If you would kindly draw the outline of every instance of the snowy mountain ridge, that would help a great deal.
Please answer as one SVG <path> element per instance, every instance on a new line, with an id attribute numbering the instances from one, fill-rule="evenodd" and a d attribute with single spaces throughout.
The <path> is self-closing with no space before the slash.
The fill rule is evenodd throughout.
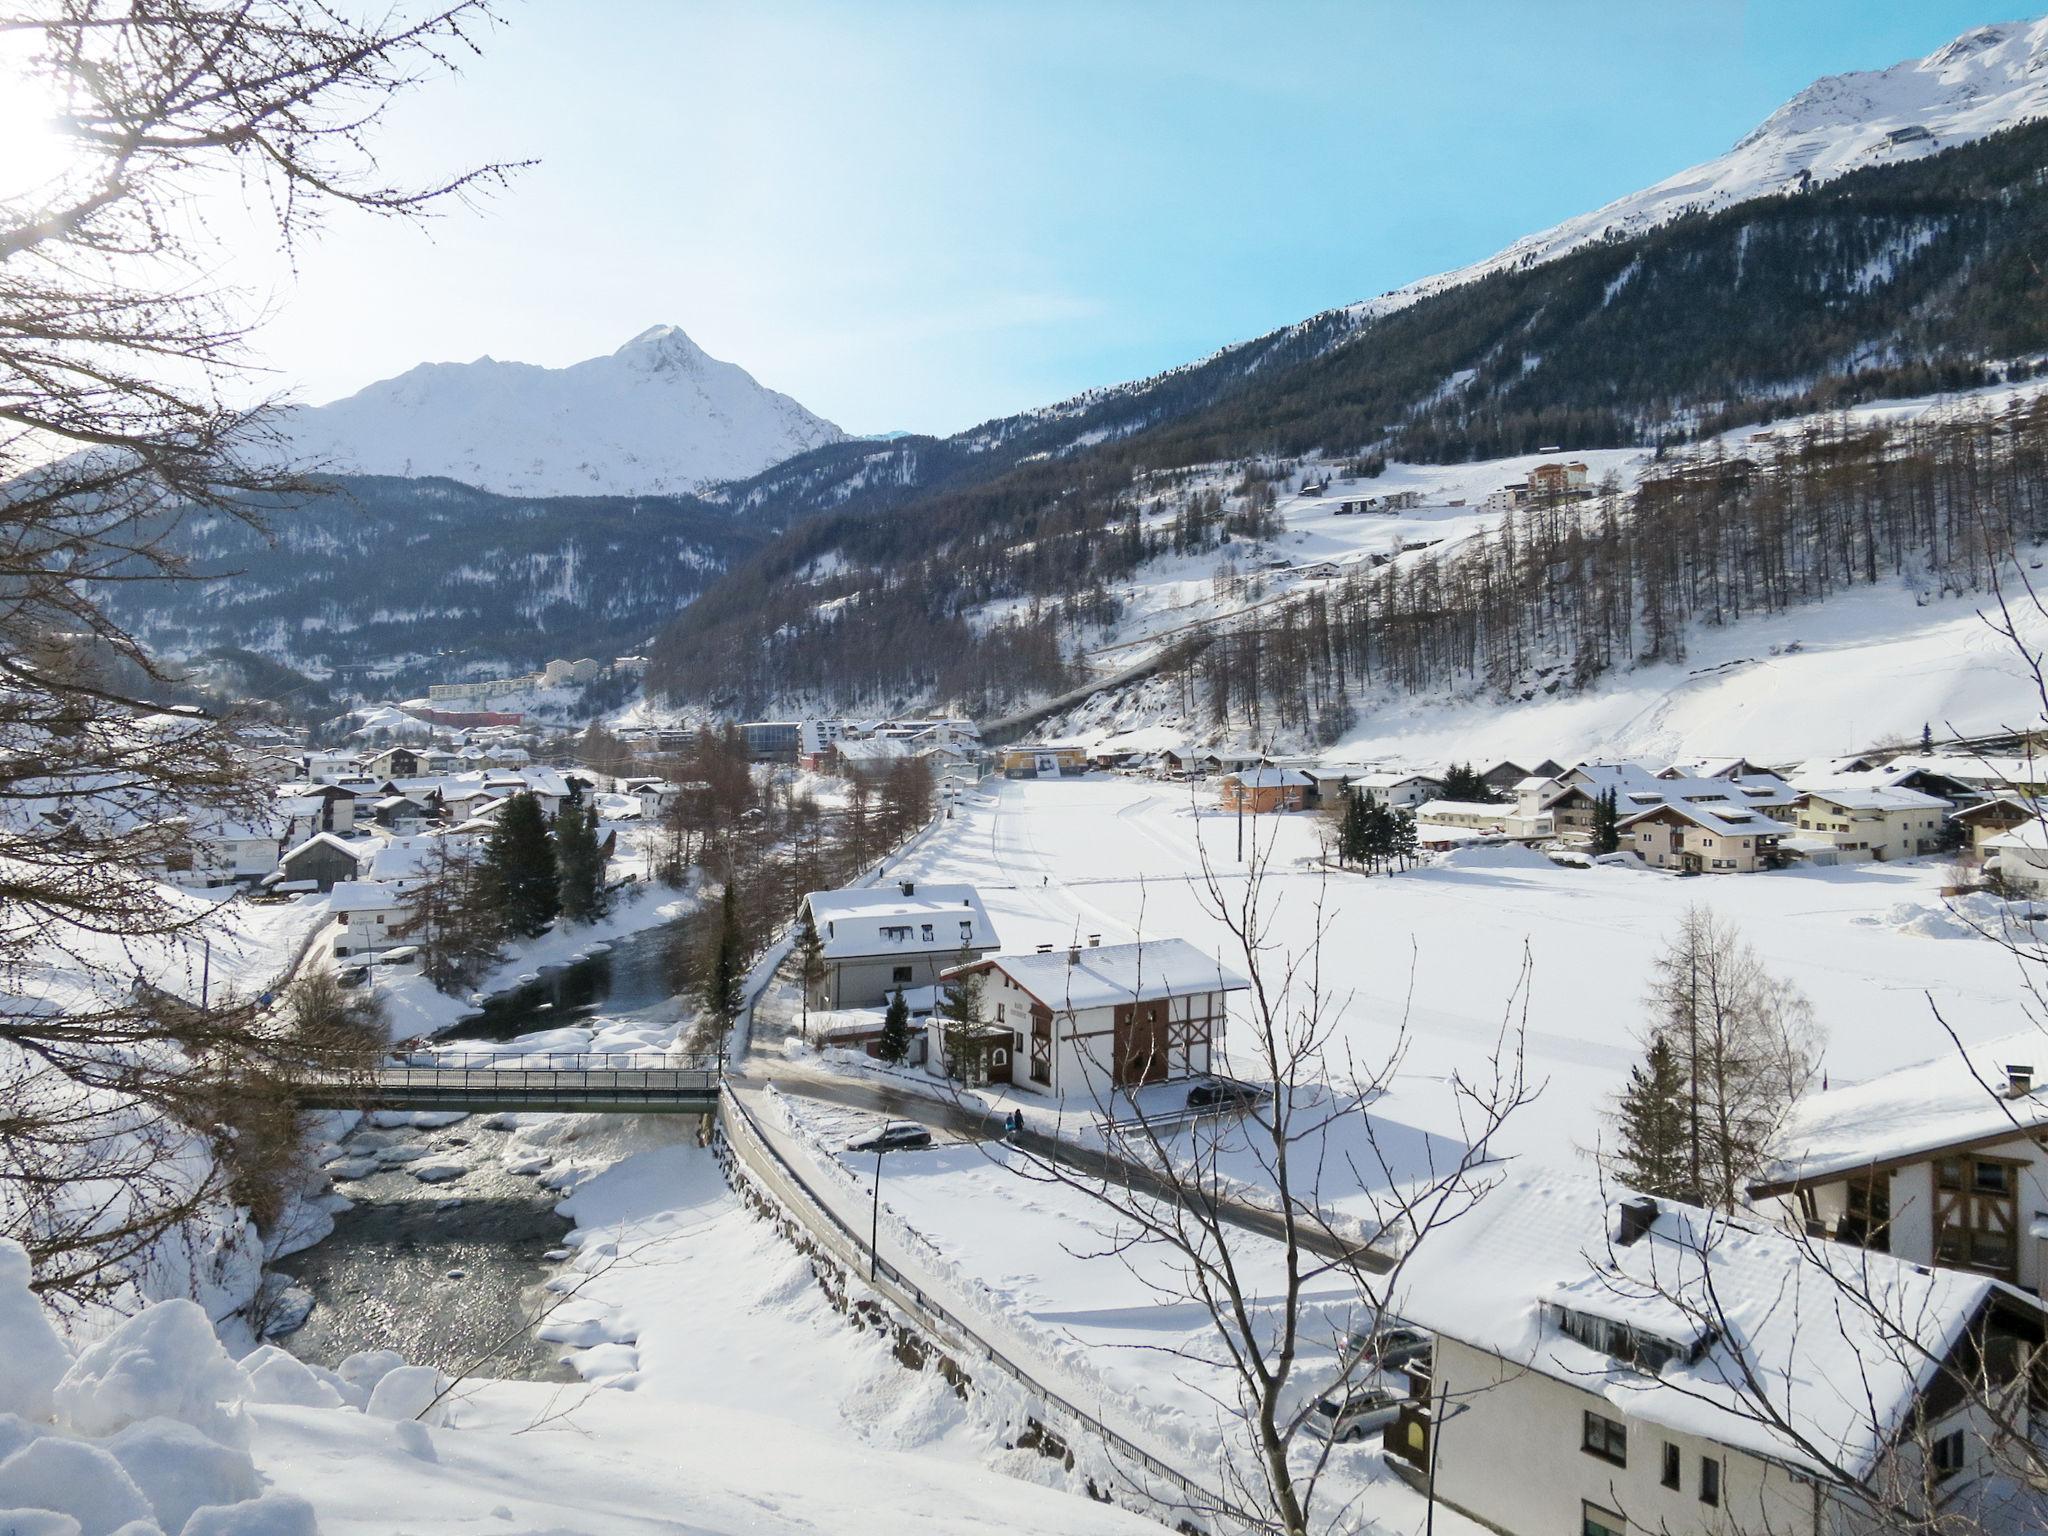
<path id="1" fill-rule="evenodd" d="M 1124 396 L 1136 397 L 1167 381 L 1243 352 L 1245 373 L 1256 371 L 1275 344 L 1321 332 L 1320 348 L 1340 347 L 1364 323 L 1505 270 L 1534 267 L 1596 241 L 1635 235 L 1688 215 L 1803 190 L 1853 171 L 1923 158 L 2048 115 L 2048 16 L 2037 20 L 1988 25 L 1965 33 L 1931 53 L 1884 69 L 1825 76 L 1801 91 L 1723 154 L 1593 210 L 1521 238 L 1479 262 L 1416 280 L 1383 294 L 1315 314 L 1268 334 L 1225 345 L 1201 357 L 1122 384 L 1092 387 L 1066 399 L 973 429 L 978 446 L 992 446 L 1027 425 L 1071 418 Z"/>
<path id="2" fill-rule="evenodd" d="M 426 363 L 327 405 L 292 409 L 281 424 L 294 453 L 325 470 L 410 477 L 443 476 L 501 494 L 520 496 L 686 494 L 720 481 L 744 478 L 806 450 L 842 440 L 846 434 L 790 397 L 760 385 L 743 367 L 710 357 L 678 326 L 657 324 L 609 354 L 559 368 L 482 357 L 471 363 Z"/>
<path id="3" fill-rule="evenodd" d="M 1974 28 L 1926 56 L 1882 69 L 1824 77 L 1800 92 L 1724 154 L 1591 211 L 1516 241 L 1490 259 L 1425 279 L 1345 308 L 1361 321 L 1499 271 L 1545 262 L 1595 240 L 1636 234 L 1691 213 L 1710 212 L 1759 198 L 1794 193 L 1852 171 L 1921 158 L 2048 115 L 2048 18 Z"/>

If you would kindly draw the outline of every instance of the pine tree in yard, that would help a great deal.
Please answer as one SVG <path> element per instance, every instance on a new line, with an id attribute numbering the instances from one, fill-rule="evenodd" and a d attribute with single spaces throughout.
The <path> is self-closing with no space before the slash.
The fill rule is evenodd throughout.
<path id="1" fill-rule="evenodd" d="M 1349 792 L 1346 797 L 1347 803 L 1339 835 L 1340 861 L 1348 865 L 1362 864 L 1367 856 L 1366 797 L 1356 792 Z"/>
<path id="2" fill-rule="evenodd" d="M 1920 741 L 1920 749 L 1923 754 L 1931 754 L 1934 749 L 1934 742 L 1930 721 L 1923 724 L 1923 729 Z"/>
<path id="3" fill-rule="evenodd" d="M 901 1063 L 908 1053 L 910 1042 L 910 1029 L 908 1004 L 902 991 L 899 989 L 892 994 L 885 1016 L 883 1029 L 876 1048 L 880 1059 L 891 1064 Z"/>
<path id="4" fill-rule="evenodd" d="M 800 911 L 799 924 L 794 947 L 801 998 L 803 1035 L 808 1036 L 808 1011 L 811 994 L 826 978 L 826 970 L 823 943 L 809 905 L 806 901 Z"/>
<path id="5" fill-rule="evenodd" d="M 1660 1035 L 1651 1037 L 1643 1062 L 1631 1067 L 1628 1081 L 1620 1093 L 1616 1112 L 1618 1144 L 1610 1161 L 1610 1171 L 1621 1183 L 1642 1193 L 1696 1203 L 1699 1193 L 1689 1178 L 1689 1147 L 1688 1087 L 1685 1074 L 1669 1042 Z"/>
<path id="6" fill-rule="evenodd" d="M 1375 797 L 1367 795 L 1362 815 L 1362 849 L 1364 861 L 1369 869 L 1378 870 L 1392 856 L 1394 832 L 1392 815 L 1385 805 Z"/>
<path id="7" fill-rule="evenodd" d="M 978 1058 L 978 1038 L 985 1019 L 984 984 L 982 972 L 971 971 L 954 978 L 941 989 L 938 1011 L 942 1026 L 948 1071 L 955 1077 L 979 1078 L 981 1074 Z M 971 948 L 963 945 L 956 963 L 961 966 L 970 965 L 973 959 Z"/>
<path id="8" fill-rule="evenodd" d="M 1405 870 L 1419 854 L 1419 844 L 1415 816 L 1409 808 L 1398 808 L 1392 812 L 1391 851 Z"/>
<path id="9" fill-rule="evenodd" d="M 1613 788 L 1607 788 L 1597 797 L 1594 809 L 1592 836 L 1592 850 L 1596 855 L 1617 852 L 1620 842 L 1618 801 L 1617 794 Z"/>
<path id="10" fill-rule="evenodd" d="M 588 924 L 603 916 L 609 904 L 604 882 L 605 861 L 594 800 L 589 799 L 567 803 L 556 818 L 555 841 L 559 903 L 562 914 L 571 921 Z"/>
<path id="11" fill-rule="evenodd" d="M 747 960 L 734 882 L 728 880 L 721 893 L 718 924 L 709 963 L 705 969 L 700 1000 L 706 1019 L 722 1033 L 730 1028 L 742 1010 Z"/>
<path id="12" fill-rule="evenodd" d="M 490 900 L 507 932 L 529 938 L 543 932 L 560 910 L 556 853 L 543 811 L 536 796 L 525 792 L 512 796 L 502 808 L 486 842 L 483 857 L 483 878 Z"/>

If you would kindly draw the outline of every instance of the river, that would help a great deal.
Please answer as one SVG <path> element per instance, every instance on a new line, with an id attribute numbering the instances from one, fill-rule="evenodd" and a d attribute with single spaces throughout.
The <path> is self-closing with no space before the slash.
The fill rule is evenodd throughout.
<path id="1" fill-rule="evenodd" d="M 544 1287 L 571 1224 L 554 1212 L 559 1196 L 530 1177 L 505 1172 L 502 1155 L 509 1133 L 490 1116 L 474 1116 L 437 1130 L 364 1126 L 344 1142 L 344 1151 L 373 1155 L 378 1143 L 424 1147 L 422 1162 L 458 1161 L 470 1165 L 460 1177 L 430 1184 L 400 1163 L 335 1186 L 354 1202 L 327 1239 L 272 1266 L 312 1292 L 315 1303 L 304 1325 L 279 1342 L 309 1362 L 332 1368 L 354 1351 L 387 1347 L 446 1372 L 535 1380 L 576 1380 L 556 1359 L 563 1347 L 535 1339 L 531 1325 L 548 1297 Z M 688 917 L 613 940 L 608 953 L 542 974 L 539 980 L 498 995 L 443 1038 L 513 1040 L 526 1033 L 589 1024 L 596 1018 L 648 1009 L 670 1000 L 667 955 Z"/>

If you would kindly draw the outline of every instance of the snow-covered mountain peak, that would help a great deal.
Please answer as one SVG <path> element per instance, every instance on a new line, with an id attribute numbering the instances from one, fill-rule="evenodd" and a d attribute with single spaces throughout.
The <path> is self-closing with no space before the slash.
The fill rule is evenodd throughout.
<path id="1" fill-rule="evenodd" d="M 657 324 L 642 331 L 620 346 L 612 355 L 616 358 L 633 360 L 647 367 L 713 362 L 708 356 L 681 327 L 670 324 Z"/>
<path id="2" fill-rule="evenodd" d="M 721 480 L 739 479 L 845 435 L 787 395 L 762 387 L 744 368 L 710 357 L 678 326 L 663 323 L 644 330 L 612 352 L 559 369 L 483 357 L 471 363 L 424 363 L 331 404 L 293 411 L 284 423 L 297 453 L 324 468 L 407 476 L 441 475 L 506 495 L 656 494 L 690 492 Z"/>
<path id="3" fill-rule="evenodd" d="M 1690 213 L 1710 212 L 1756 198 L 1791 193 L 1861 168 L 1918 159 L 2048 114 L 2048 18 L 1976 27 L 1926 56 L 1881 69 L 1824 77 L 1797 94 L 1727 152 L 1593 211 L 1517 241 L 1486 261 L 1419 281 L 1348 309 L 1358 319 L 1370 318 L 1503 269 L 1537 265 L 1597 239 L 1631 235 Z"/>

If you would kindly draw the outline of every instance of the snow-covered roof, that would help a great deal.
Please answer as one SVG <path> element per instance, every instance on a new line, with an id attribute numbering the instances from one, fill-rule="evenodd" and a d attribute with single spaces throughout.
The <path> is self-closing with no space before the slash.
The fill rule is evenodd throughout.
<path id="1" fill-rule="evenodd" d="M 336 882 L 328 898 L 329 910 L 337 915 L 363 911 L 389 910 L 402 907 L 406 900 L 404 894 L 384 884 L 368 881 Z"/>
<path id="2" fill-rule="evenodd" d="M 1503 820 L 1515 811 L 1513 806 L 1491 802 L 1475 802 L 1438 799 L 1425 802 L 1416 808 L 1415 814 L 1417 821 L 1429 821 L 1448 816 L 1469 816 L 1484 815 Z"/>
<path id="3" fill-rule="evenodd" d="M 288 862 L 305 852 L 322 845 L 338 850 L 360 865 L 370 845 L 360 842 L 350 842 L 328 832 L 323 831 L 314 834 L 285 853 L 280 862 Z"/>
<path id="4" fill-rule="evenodd" d="M 1408 1321 L 1609 1400 L 1626 1417 L 1803 1466 L 1817 1467 L 1815 1458 L 1756 1411 L 1749 1373 L 1802 1438 L 1852 1468 L 1873 1465 L 1948 1351 L 1998 1288 L 1995 1281 L 1963 1272 L 1921 1269 L 1884 1255 L 1832 1244 L 1803 1245 L 1782 1231 L 1663 1201 L 1649 1231 L 1630 1244 L 1614 1242 L 1617 1192 L 1590 1175 L 1557 1172 L 1514 1178 L 1486 1193 L 1470 1211 L 1422 1236 L 1407 1260 L 1391 1308 Z M 1622 1362 L 1566 1333 L 1553 1307 L 1620 1322 L 1681 1349 L 1655 1373 Z M 1845 1306 L 1822 1264 L 1874 1295 L 1883 1320 L 1863 1308 Z M 1892 1327 L 1912 1330 L 1912 1345 L 1894 1347 Z"/>
<path id="5" fill-rule="evenodd" d="M 2036 853 L 2048 851 L 2048 828 L 2040 819 L 2032 819 L 1985 840 L 1983 846 L 1986 852 L 1999 852 L 2003 851 Z"/>
<path id="6" fill-rule="evenodd" d="M 1810 792 L 1806 798 L 1854 811 L 1947 811 L 1949 802 L 1922 792 L 1898 787 L 1870 786 L 1866 787 L 1831 787 Z"/>
<path id="7" fill-rule="evenodd" d="M 1745 806 L 1675 798 L 1662 803 L 1655 802 L 1622 816 L 1617 826 L 1624 828 L 1664 815 L 1674 815 L 1694 825 L 1721 836 L 1781 836 L 1785 829 L 1783 824 Z"/>
<path id="8" fill-rule="evenodd" d="M 1442 781 L 1436 776 L 1418 771 L 1396 770 L 1376 770 L 1357 774 L 1349 780 L 1353 787 L 1369 789 L 1391 789 L 1414 783 L 1438 784 Z"/>
<path id="9" fill-rule="evenodd" d="M 1263 788 L 1307 787 L 1312 781 L 1307 775 L 1297 770 L 1272 767 L 1241 769 L 1230 776 L 1243 788 Z"/>
<path id="10" fill-rule="evenodd" d="M 995 948 L 999 941 L 976 888 L 971 886 L 915 883 L 909 895 L 897 884 L 807 894 L 806 899 L 828 960 L 906 952 L 955 951 L 965 945 L 979 951 Z M 933 930 L 930 940 L 922 935 L 926 924 Z M 963 939 L 962 924 L 970 925 Z M 901 937 L 887 930 L 903 930 Z"/>
<path id="11" fill-rule="evenodd" d="M 1777 1143 L 1777 1156 L 1756 1183 L 1767 1190 L 1827 1178 L 1873 1166 L 1918 1158 L 1948 1147 L 2006 1135 L 2019 1136 L 2048 1123 L 2048 1032 L 2027 1029 L 1942 1055 L 1857 1084 L 1806 1096 L 1797 1104 Z M 2043 1087 L 2018 1097 L 2005 1097 L 2000 1091 L 2013 1065 L 2038 1069 Z"/>
<path id="12" fill-rule="evenodd" d="M 1041 954 L 993 955 L 978 964 L 999 969 L 1039 1002 L 1054 1010 L 1083 1009 L 1246 988 L 1250 983 L 1208 954 L 1182 939 L 1167 938 L 1120 945 L 1087 947 Z"/>

